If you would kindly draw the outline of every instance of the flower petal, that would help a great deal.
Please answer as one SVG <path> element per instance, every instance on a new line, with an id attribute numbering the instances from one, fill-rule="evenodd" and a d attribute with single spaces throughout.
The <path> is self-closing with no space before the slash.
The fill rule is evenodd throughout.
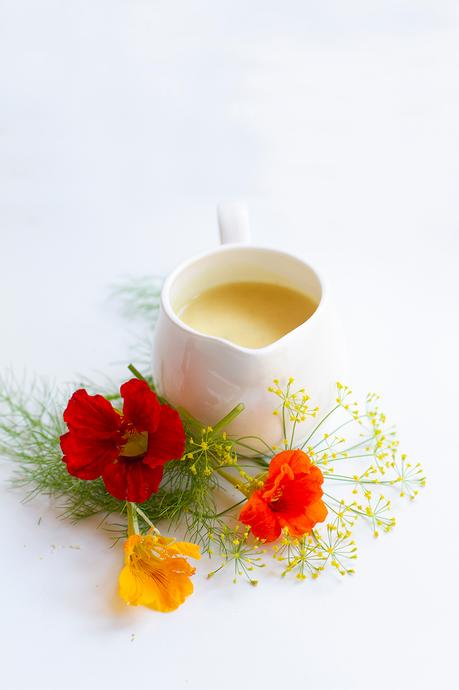
<path id="1" fill-rule="evenodd" d="M 283 516 L 279 515 L 279 521 L 282 527 L 287 527 L 291 535 L 298 537 L 310 532 L 318 522 L 322 522 L 327 518 L 328 511 L 326 506 L 322 500 L 318 500 L 307 507 L 301 515 L 295 516 L 288 516 L 287 520 Z"/>
<path id="2" fill-rule="evenodd" d="M 154 432 L 149 434 L 149 440 L 147 453 L 143 460 L 151 467 L 158 467 L 171 460 L 181 458 L 185 448 L 185 434 L 182 422 L 177 411 L 167 405 L 161 405 L 161 413 L 158 427 Z"/>
<path id="3" fill-rule="evenodd" d="M 316 479 L 315 473 L 296 474 L 293 480 L 285 482 L 282 487 L 282 496 L 276 503 L 275 509 L 278 515 L 291 516 L 301 515 L 307 506 L 317 501 L 322 497 L 323 493 L 320 481 Z M 322 477 L 320 470 L 316 469 Z"/>
<path id="4" fill-rule="evenodd" d="M 123 409 L 124 420 L 134 426 L 137 431 L 147 431 L 151 432 L 155 431 L 159 423 L 161 407 L 156 395 L 150 388 L 146 382 L 138 379 L 132 379 L 121 386 L 120 392 L 124 400 Z"/>
<path id="5" fill-rule="evenodd" d="M 283 485 L 291 483 L 295 476 L 292 469 L 288 463 L 282 463 L 277 474 L 271 474 L 265 483 L 262 494 L 263 501 L 269 502 L 274 499 L 279 492 L 282 492 Z"/>
<path id="6" fill-rule="evenodd" d="M 245 524 L 250 526 L 253 533 L 258 538 L 267 542 L 273 541 L 279 537 L 281 533 L 281 528 L 276 516 L 269 508 L 266 502 L 261 499 L 260 491 L 255 491 L 240 512 L 239 516 L 239 520 Z"/>
<path id="7" fill-rule="evenodd" d="M 63 417 L 70 431 L 79 437 L 88 440 L 98 440 L 117 439 L 122 422 L 120 415 L 104 397 L 100 395 L 89 395 L 85 389 L 79 389 L 73 394 L 68 403 L 65 411 Z"/>
<path id="8" fill-rule="evenodd" d="M 142 595 L 142 584 L 139 578 L 135 577 L 128 565 L 125 565 L 122 569 L 119 576 L 119 595 L 128 605 L 139 605 Z"/>
<path id="9" fill-rule="evenodd" d="M 163 470 L 162 466 L 153 468 L 147 465 L 141 460 L 129 458 L 119 458 L 119 459 L 105 466 L 102 473 L 102 477 L 107 490 L 111 495 L 120 500 L 127 500 L 132 502 L 141 503 L 147 500 L 152 494 L 157 492 L 160 483 L 162 478 Z"/>
<path id="10" fill-rule="evenodd" d="M 158 541 L 160 545 L 164 546 L 170 556 L 179 554 L 196 559 L 200 559 L 201 555 L 199 546 L 193 543 L 176 541 L 175 539 L 162 536 L 158 536 Z"/>
<path id="11" fill-rule="evenodd" d="M 271 461 L 269 467 L 269 476 L 271 477 L 276 475 L 280 472 L 282 465 L 287 464 L 289 465 L 295 474 L 302 472 L 307 472 L 311 466 L 311 462 L 309 456 L 299 449 L 294 450 L 288 450 L 278 453 Z"/>
<path id="12" fill-rule="evenodd" d="M 72 475 L 85 480 L 92 480 L 98 478 L 102 473 L 106 465 L 113 462 L 118 456 L 118 448 L 115 442 L 110 440 L 104 441 L 94 441 L 79 437 L 76 433 L 68 432 L 60 437 L 60 443 L 64 455 L 62 460 L 66 463 L 68 472 Z"/>
<path id="13" fill-rule="evenodd" d="M 119 577 L 119 594 L 129 605 L 142 605 L 164 613 L 177 609 L 193 591 L 193 584 L 189 578 L 195 571 L 186 560 L 179 557 L 156 562 L 148 561 L 145 568 L 126 565 L 122 570 Z"/>

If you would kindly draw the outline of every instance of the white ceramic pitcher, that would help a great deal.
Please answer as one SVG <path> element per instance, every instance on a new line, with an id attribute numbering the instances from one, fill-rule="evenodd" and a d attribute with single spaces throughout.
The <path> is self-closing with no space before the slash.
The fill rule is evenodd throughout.
<path id="1" fill-rule="evenodd" d="M 275 378 L 284 386 L 290 377 L 311 396 L 311 402 L 325 412 L 336 398 L 336 383 L 345 373 L 345 349 L 342 334 L 335 317 L 324 282 L 315 270 L 301 259 L 287 252 L 251 245 L 247 208 L 242 204 L 234 202 L 220 205 L 218 211 L 221 241 L 220 247 L 182 263 L 167 278 L 162 289 L 160 311 L 154 342 L 153 371 L 158 390 L 174 405 L 182 407 L 204 424 L 213 425 L 241 401 L 246 408 L 230 425 L 228 433 L 239 436 L 259 436 L 271 445 L 280 443 L 283 435 L 280 420 L 272 412 L 280 402 L 268 389 Z M 317 309 L 308 320 L 273 343 L 256 349 L 239 346 L 222 338 L 203 334 L 186 325 L 177 315 L 183 305 L 205 289 L 227 282 L 258 281 L 275 283 L 309 294 L 318 304 Z M 299 438 L 314 422 L 310 420 L 296 427 Z"/>

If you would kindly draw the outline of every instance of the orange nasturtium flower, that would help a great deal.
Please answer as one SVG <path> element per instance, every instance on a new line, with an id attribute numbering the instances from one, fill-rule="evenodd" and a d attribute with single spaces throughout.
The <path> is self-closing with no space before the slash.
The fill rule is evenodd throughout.
<path id="1" fill-rule="evenodd" d="M 177 609 L 193 591 L 193 585 L 189 577 L 194 574 L 195 570 L 183 556 L 200 559 L 200 551 L 197 545 L 186 542 L 181 542 L 153 533 L 145 535 L 135 534 L 130 535 L 125 543 L 125 564 L 119 575 L 119 594 L 129 605 L 142 605 L 158 611 L 167 612 Z"/>
<path id="2" fill-rule="evenodd" d="M 254 535 L 265 542 L 272 542 L 281 535 L 282 529 L 287 529 L 291 536 L 298 537 L 310 532 L 316 523 L 324 521 L 327 515 L 327 509 L 322 499 L 322 492 L 323 475 L 319 468 L 311 463 L 309 456 L 301 450 L 287 450 L 278 454 L 271 460 L 267 477 L 262 487 L 253 492 L 247 503 L 240 512 L 239 519 L 251 528 Z"/>

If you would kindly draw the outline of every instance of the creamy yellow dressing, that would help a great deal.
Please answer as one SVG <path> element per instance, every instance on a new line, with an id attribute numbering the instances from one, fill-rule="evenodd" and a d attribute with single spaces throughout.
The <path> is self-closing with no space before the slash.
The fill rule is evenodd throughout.
<path id="1" fill-rule="evenodd" d="M 192 299 L 179 310 L 178 315 L 184 323 L 204 334 L 222 337 L 239 345 L 252 348 L 260 348 L 274 342 L 307 320 L 317 308 L 317 304 L 311 297 L 292 289 L 274 284 L 258 282 L 236 282 L 222 284 L 204 291 Z"/>

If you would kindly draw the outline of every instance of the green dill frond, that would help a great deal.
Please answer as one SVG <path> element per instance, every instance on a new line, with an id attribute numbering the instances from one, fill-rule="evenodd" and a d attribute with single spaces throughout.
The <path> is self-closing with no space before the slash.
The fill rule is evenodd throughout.
<path id="1" fill-rule="evenodd" d="M 63 460 L 60 445 L 60 437 L 66 430 L 62 415 L 65 408 L 70 390 L 65 392 L 38 379 L 18 381 L 11 375 L 0 379 L 0 454 L 14 463 L 12 482 L 13 486 L 26 489 L 25 500 L 29 500 L 39 494 L 50 496 L 56 499 L 60 516 L 76 521 L 101 512 L 110 513 L 122 510 L 123 503 L 108 494 L 101 480 L 90 482 L 84 482 L 70 475 Z"/>
<path id="2" fill-rule="evenodd" d="M 131 277 L 112 285 L 110 292 L 112 298 L 116 300 L 120 306 L 121 314 L 128 319 L 138 319 L 144 321 L 150 329 L 154 328 L 159 312 L 160 296 L 163 278 L 158 276 L 141 276 L 136 278 Z"/>
<path id="3" fill-rule="evenodd" d="M 195 474 L 190 471 L 189 464 L 186 460 L 178 460 L 167 463 L 164 468 L 164 475 L 159 492 L 151 496 L 149 500 L 142 504 L 142 509 L 153 523 L 161 521 L 167 521 L 169 527 L 177 526 L 183 517 L 186 530 L 186 536 L 202 546 L 205 551 L 207 546 L 205 532 L 213 523 L 216 512 L 215 502 L 213 497 L 216 484 L 216 479 L 213 475 L 209 476 L 202 473 Z"/>
<path id="4" fill-rule="evenodd" d="M 122 317 L 139 327 L 138 331 L 132 334 L 132 342 L 129 349 L 131 358 L 140 364 L 145 371 L 151 371 L 151 356 L 153 345 L 153 333 L 159 315 L 160 299 L 161 290 L 164 279 L 159 276 L 141 276 L 139 277 L 129 277 L 112 285 L 109 294 L 112 300 L 116 302 Z"/>

